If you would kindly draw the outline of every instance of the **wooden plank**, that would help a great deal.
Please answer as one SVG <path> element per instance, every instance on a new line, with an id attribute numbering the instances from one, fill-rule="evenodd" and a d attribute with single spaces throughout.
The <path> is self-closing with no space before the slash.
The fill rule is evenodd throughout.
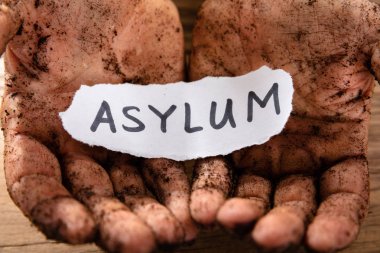
<path id="1" fill-rule="evenodd" d="M 86 253 L 96 253 L 103 252 L 94 246 L 95 247 L 90 247 L 86 245 L 82 246 L 72 246 L 55 243 L 45 243 L 41 244 L 28 245 L 18 246 L 9 246 L 2 248 L 0 248 L 0 253 L 18 253 L 22 252 L 29 253 L 27 252 L 49 253 L 65 253 L 69 252 Z"/>

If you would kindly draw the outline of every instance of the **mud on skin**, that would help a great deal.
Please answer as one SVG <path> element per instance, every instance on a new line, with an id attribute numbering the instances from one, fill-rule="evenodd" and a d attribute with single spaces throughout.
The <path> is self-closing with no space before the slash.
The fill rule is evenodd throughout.
<path id="1" fill-rule="evenodd" d="M 148 184 L 149 178 L 143 172 L 143 166 L 136 167 L 132 158 L 97 148 L 91 148 L 75 141 L 63 130 L 58 114 L 69 106 L 75 91 L 83 84 L 91 85 L 99 83 L 119 83 L 127 81 L 140 84 L 157 83 L 172 83 L 182 80 L 184 75 L 184 48 L 183 33 L 176 6 L 169 0 L 103 1 L 94 0 L 72 1 L 39 0 L 35 1 L 1 1 L 0 20 L 0 49 L 2 54 L 5 48 L 5 58 L 7 77 L 1 118 L 5 137 L 5 171 L 8 190 L 13 200 L 30 219 L 50 238 L 75 244 L 94 241 L 108 252 L 149 252 L 163 244 L 177 244 L 195 239 L 197 230 L 190 216 L 189 205 L 190 188 L 182 165 L 163 160 L 152 161 L 151 170 L 160 171 L 163 178 L 173 178 L 170 183 Z M 160 202 L 146 188 L 157 189 Z M 139 189 L 139 193 L 125 190 L 132 186 Z M 121 181 L 117 174 L 124 172 L 125 179 Z M 137 171 L 131 174 L 128 170 Z"/>
<path id="2" fill-rule="evenodd" d="M 367 159 L 368 127 L 370 115 L 372 91 L 380 74 L 379 62 L 380 20 L 380 9 L 378 5 L 365 0 L 358 1 L 306 0 L 289 1 L 233 0 L 224 1 L 208 0 L 202 4 L 193 34 L 193 47 L 190 64 L 190 80 L 197 80 L 207 76 L 235 76 L 242 75 L 266 65 L 274 69 L 280 68 L 290 73 L 293 78 L 295 91 L 292 114 L 283 132 L 263 145 L 247 148 L 232 154 L 238 183 L 232 191 L 232 198 L 228 199 L 219 189 L 219 179 L 213 179 L 204 190 L 212 193 L 203 196 L 193 192 L 191 198 L 191 210 L 196 220 L 203 224 L 219 223 L 232 230 L 247 224 L 257 223 L 251 231 L 251 238 L 260 246 L 269 249 L 283 249 L 290 245 L 300 244 L 304 238 L 308 246 L 313 250 L 327 252 L 344 248 L 356 238 L 360 224 L 368 209 L 368 166 Z M 199 180 L 207 180 L 208 175 L 203 175 L 195 180 L 195 186 Z M 212 167 L 212 158 L 202 162 Z M 225 192 L 230 186 L 223 185 Z"/>

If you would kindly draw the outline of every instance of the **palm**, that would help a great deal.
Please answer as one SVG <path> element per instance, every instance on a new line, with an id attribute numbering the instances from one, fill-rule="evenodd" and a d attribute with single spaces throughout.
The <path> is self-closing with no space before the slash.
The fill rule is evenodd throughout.
<path id="1" fill-rule="evenodd" d="M 174 244 L 194 239 L 196 232 L 188 211 L 189 186 L 181 164 L 161 159 L 144 161 L 141 171 L 149 184 L 145 185 L 133 158 L 80 144 L 71 138 L 63 129 L 58 114 L 69 106 L 74 92 L 83 84 L 134 82 L 142 84 L 175 82 L 183 79 L 183 51 L 182 30 L 176 9 L 169 1 L 62 1 L 8 1 L 10 8 L 3 9 L 0 16 L 3 23 L 0 31 L 4 40 L 0 41 L 4 46 L 8 42 L 5 61 L 8 75 L 3 105 L 3 123 L 5 138 L 5 165 L 7 184 L 11 197 L 24 213 L 50 237 L 74 243 L 81 243 L 94 240 L 98 228 L 100 237 L 98 243 L 110 251 L 150 252 L 156 244 Z M 169 176 L 178 183 L 168 185 L 162 180 L 152 183 L 152 175 Z M 150 186 L 166 207 L 158 203 L 145 187 Z M 115 199 L 116 194 L 125 204 Z M 65 184 L 69 191 L 62 184 L 62 177 Z M 174 191 L 179 193 L 170 195 Z"/>
<path id="2" fill-rule="evenodd" d="M 190 74 L 193 80 L 207 76 L 240 75 L 259 68 L 263 65 L 286 70 L 292 75 L 295 89 L 292 114 L 283 132 L 263 145 L 251 147 L 234 153 L 232 157 L 234 165 L 238 168 L 236 187 L 232 190 L 226 164 L 219 159 L 200 161 L 198 165 L 198 178 L 194 181 L 191 207 L 193 216 L 200 222 L 207 224 L 217 220 L 225 226 L 232 229 L 251 224 L 263 215 L 272 205 L 270 195 L 274 189 L 273 209 L 259 220 L 252 233 L 253 239 L 264 247 L 275 248 L 300 243 L 305 232 L 307 243 L 315 250 L 327 251 L 342 248 L 352 241 L 358 233 L 359 224 L 366 214 L 368 205 L 368 178 L 367 153 L 368 127 L 370 112 L 370 100 L 375 82 L 374 72 L 380 77 L 378 48 L 380 21 L 378 6 L 367 1 L 250 1 L 226 1 L 222 5 L 216 1 L 206 1 L 200 13 L 200 17 L 194 32 L 193 51 Z M 236 197 L 224 202 L 229 191 L 233 191 Z M 217 177 L 209 169 L 214 166 L 223 177 Z M 317 208 L 317 188 L 321 201 Z M 208 197 L 208 205 L 204 203 Z M 310 221 L 310 226 L 305 228 Z"/>

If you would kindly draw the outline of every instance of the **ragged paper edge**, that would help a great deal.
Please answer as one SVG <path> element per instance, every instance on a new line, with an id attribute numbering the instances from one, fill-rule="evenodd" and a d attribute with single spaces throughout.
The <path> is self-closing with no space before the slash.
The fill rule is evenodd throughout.
<path id="1" fill-rule="evenodd" d="M 292 105 L 290 112 L 286 118 L 286 122 L 281 129 L 272 134 L 261 137 L 256 144 L 247 145 L 243 145 L 240 147 L 231 151 L 218 152 L 218 154 L 204 155 L 195 153 L 190 157 L 183 158 L 185 157 L 183 155 L 171 154 L 166 154 L 165 156 L 152 154 L 144 151 L 136 152 L 132 149 L 128 148 L 116 148 L 111 145 L 100 145 L 94 140 L 83 138 L 80 136 L 75 136 L 71 134 L 71 132 L 67 131 L 72 138 L 93 147 L 103 147 L 111 151 L 125 153 L 136 157 L 147 158 L 166 158 L 178 161 L 183 161 L 204 158 L 215 156 L 224 156 L 229 155 L 235 152 L 249 147 L 258 146 L 264 144 L 274 137 L 280 134 L 285 127 L 291 115 L 294 106 Z M 78 98 L 80 92 L 84 92 L 88 89 L 103 87 L 113 87 L 122 85 L 127 86 L 132 86 L 135 88 L 143 89 L 149 87 L 161 87 L 169 88 L 175 86 L 198 86 L 205 82 L 212 80 L 224 81 L 225 80 L 234 80 L 235 83 L 238 79 L 243 79 L 253 73 L 251 72 L 244 75 L 233 77 L 211 77 L 209 76 L 193 82 L 184 82 L 182 81 L 174 83 L 160 84 L 156 84 L 142 85 L 126 83 L 122 84 L 98 84 L 90 86 L 88 85 L 81 85 L 80 89 L 74 94 L 73 101 Z M 264 66 L 253 72 L 268 71 L 277 71 L 289 76 L 292 82 L 291 93 L 292 93 L 291 100 L 292 102 L 294 95 L 293 78 L 289 73 L 281 69 L 272 69 L 266 66 Z M 64 129 L 67 130 L 69 125 L 63 120 L 65 114 L 69 112 L 71 106 L 64 112 L 59 113 Z"/>

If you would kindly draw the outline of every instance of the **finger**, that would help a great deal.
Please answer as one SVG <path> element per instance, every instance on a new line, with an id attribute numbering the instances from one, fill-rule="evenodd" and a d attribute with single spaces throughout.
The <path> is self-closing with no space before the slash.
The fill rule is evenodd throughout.
<path id="1" fill-rule="evenodd" d="M 183 164 L 165 159 L 146 159 L 143 165 L 143 176 L 148 185 L 160 200 L 173 214 L 179 221 L 184 229 L 185 235 L 185 241 L 189 242 L 194 240 L 198 232 L 197 228 L 191 217 L 189 208 L 190 190 L 188 179 L 185 173 Z"/>
<path id="2" fill-rule="evenodd" d="M 16 2 L 14 1 L 10 1 L 11 3 L 5 4 L 4 2 L 0 4 L 0 56 L 4 52 L 7 44 L 13 37 L 17 32 L 18 31 L 21 24 L 20 8 L 21 2 L 20 0 L 17 4 L 12 4 L 12 2 Z"/>
<path id="3" fill-rule="evenodd" d="M 132 165 L 131 159 L 123 157 L 117 160 L 112 167 L 110 174 L 117 196 L 138 216 L 147 223 L 154 233 L 159 244 L 164 245 L 170 245 L 182 243 L 184 239 L 184 230 L 181 224 L 167 208 L 162 205 L 156 200 L 150 196 L 149 196 L 141 177 L 135 166 Z"/>
<path id="4" fill-rule="evenodd" d="M 364 218 L 368 210 L 369 186 L 368 165 L 365 158 L 352 158 L 338 164 L 326 171 L 323 175 L 320 182 L 320 190 L 322 201 L 315 218 L 308 228 L 306 240 L 308 245 L 313 249 L 317 251 L 335 251 L 344 248 L 354 241 L 358 234 L 361 220 Z"/>
<path id="5" fill-rule="evenodd" d="M 274 198 L 274 204 L 275 206 L 271 211 L 258 221 L 252 233 L 252 236 L 256 243 L 265 248 L 272 249 L 280 249 L 285 248 L 291 245 L 296 245 L 300 243 L 305 232 L 305 226 L 310 219 L 316 208 L 316 203 L 315 199 L 316 191 L 313 178 L 299 175 L 291 176 L 283 180 L 277 185 Z"/>
<path id="6" fill-rule="evenodd" d="M 220 224 L 229 229 L 242 232 L 246 232 L 247 229 L 251 229 L 254 222 L 263 215 L 269 207 L 270 203 L 271 185 L 270 181 L 262 177 L 255 175 L 251 170 L 246 170 L 238 179 L 235 191 L 235 197 L 228 200 L 225 203 L 220 209 L 217 215 L 217 219 Z"/>
<path id="7" fill-rule="evenodd" d="M 192 189 L 190 205 L 190 208 L 192 216 L 198 223 L 208 226 L 214 224 L 218 211 L 225 201 L 232 187 L 232 180 L 229 167 L 224 159 L 220 157 L 215 157 L 199 160 L 196 164 L 194 170 Z"/>
<path id="8" fill-rule="evenodd" d="M 92 212 L 99 227 L 99 233 L 100 239 L 98 243 L 108 251 L 113 252 L 151 252 L 155 247 L 155 243 L 154 236 L 149 227 L 123 204 L 113 197 L 113 189 L 112 184 L 106 172 L 102 167 L 89 157 L 76 154 L 72 154 L 65 157 L 65 174 L 68 180 L 74 195 L 88 206 Z"/>
<path id="9" fill-rule="evenodd" d="M 34 139 L 24 135 L 7 132 L 5 140 L 5 172 L 8 190 L 14 202 L 18 205 L 25 215 L 29 217 L 45 234 L 49 238 L 56 239 L 75 244 L 88 242 L 92 241 L 95 233 L 95 224 L 90 214 L 86 208 L 77 201 L 72 198 L 70 194 L 62 185 L 60 167 L 56 157 L 43 145 Z"/>

